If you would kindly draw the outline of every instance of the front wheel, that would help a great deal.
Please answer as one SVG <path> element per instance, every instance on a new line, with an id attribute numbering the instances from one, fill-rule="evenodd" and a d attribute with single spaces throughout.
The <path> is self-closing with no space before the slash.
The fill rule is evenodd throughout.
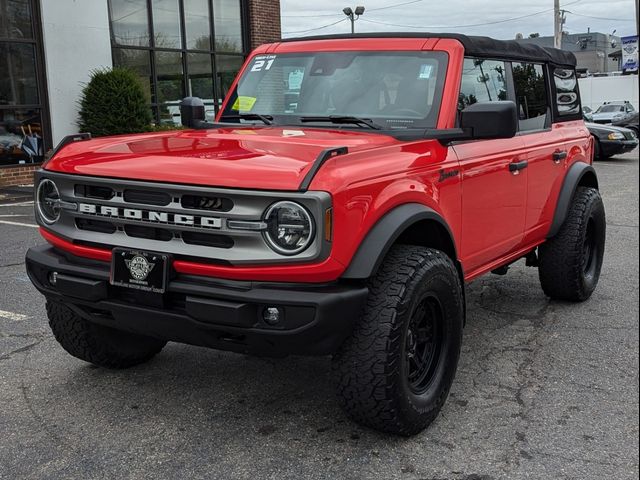
<path id="1" fill-rule="evenodd" d="M 435 419 L 445 402 L 455 375 L 461 346 L 464 313 L 462 287 L 457 271 L 451 259 L 441 251 L 415 246 L 398 245 L 393 247 L 375 276 L 369 282 L 370 291 L 365 310 L 348 338 L 333 359 L 333 368 L 336 379 L 339 402 L 350 417 L 359 423 L 384 432 L 408 436 L 419 433 Z"/>
<path id="2" fill-rule="evenodd" d="M 125 369 L 146 362 L 162 350 L 165 345 L 166 341 L 122 331 L 91 323 L 78 315 L 66 305 L 57 302 L 47 301 L 46 308 L 51 329 L 56 339 L 67 352 L 75 357 L 98 366 L 113 369 Z"/>
<path id="3" fill-rule="evenodd" d="M 597 286 L 604 257 L 606 230 L 606 223 L 604 205 L 597 189 L 578 186 L 566 219 L 557 235 L 539 247 L 539 277 L 543 290 L 549 298 L 579 302 L 589 298 Z"/>

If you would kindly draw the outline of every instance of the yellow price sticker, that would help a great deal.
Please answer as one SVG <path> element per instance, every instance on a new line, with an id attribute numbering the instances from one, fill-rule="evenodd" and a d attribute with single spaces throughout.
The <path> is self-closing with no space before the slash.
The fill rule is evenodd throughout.
<path id="1" fill-rule="evenodd" d="M 233 104 L 232 109 L 238 111 L 251 111 L 257 100 L 257 98 L 253 97 L 243 96 L 239 96 Z"/>

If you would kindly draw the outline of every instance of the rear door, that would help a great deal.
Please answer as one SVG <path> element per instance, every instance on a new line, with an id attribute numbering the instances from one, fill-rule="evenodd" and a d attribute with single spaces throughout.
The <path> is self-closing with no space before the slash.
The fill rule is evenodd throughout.
<path id="1" fill-rule="evenodd" d="M 523 138 L 518 136 L 510 139 L 487 140 L 459 143 L 453 147 L 459 159 L 462 179 L 462 227 L 460 255 L 465 271 L 472 275 L 474 271 L 492 263 L 514 250 L 521 244 L 524 234 L 527 192 L 527 169 L 519 168 L 527 161 Z M 477 102 L 505 100 L 509 98 L 509 90 L 506 63 L 501 61 L 467 58 L 464 62 L 459 104 L 460 109 Z"/>
<path id="2" fill-rule="evenodd" d="M 568 155 L 566 142 L 561 128 L 552 124 L 552 107 L 549 78 L 546 67 L 542 64 L 513 62 L 511 66 L 514 89 L 519 116 L 519 136 L 524 143 L 528 172 L 527 201 L 523 245 L 534 243 L 544 237 L 549 228 L 564 174 Z M 567 104 L 571 103 L 571 95 L 565 95 L 562 100 Z"/>

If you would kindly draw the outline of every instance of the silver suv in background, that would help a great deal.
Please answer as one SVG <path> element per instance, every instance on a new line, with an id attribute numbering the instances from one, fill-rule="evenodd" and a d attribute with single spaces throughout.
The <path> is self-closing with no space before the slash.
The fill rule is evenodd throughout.
<path id="1" fill-rule="evenodd" d="M 635 113 L 635 107 L 628 101 L 614 101 L 612 102 L 605 102 L 592 114 L 593 122 L 601 124 L 609 124 L 615 122 L 623 121 Z"/>

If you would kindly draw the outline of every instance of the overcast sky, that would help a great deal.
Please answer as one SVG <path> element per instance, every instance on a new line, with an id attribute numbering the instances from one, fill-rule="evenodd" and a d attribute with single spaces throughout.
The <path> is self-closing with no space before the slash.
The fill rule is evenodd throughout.
<path id="1" fill-rule="evenodd" d="M 393 31 L 412 31 L 454 32 L 490 36 L 501 39 L 512 39 L 520 32 L 526 37 L 535 31 L 543 36 L 553 35 L 553 0 L 337 0 L 281 0 L 282 26 L 283 37 L 304 36 L 350 32 L 350 23 L 341 10 L 347 6 L 364 5 L 366 13 L 356 23 L 356 32 Z M 615 29 L 618 36 L 635 35 L 635 0 L 561 0 L 561 8 L 568 10 L 565 31 L 572 33 L 583 33 L 590 27 L 592 32 L 612 33 Z"/>

